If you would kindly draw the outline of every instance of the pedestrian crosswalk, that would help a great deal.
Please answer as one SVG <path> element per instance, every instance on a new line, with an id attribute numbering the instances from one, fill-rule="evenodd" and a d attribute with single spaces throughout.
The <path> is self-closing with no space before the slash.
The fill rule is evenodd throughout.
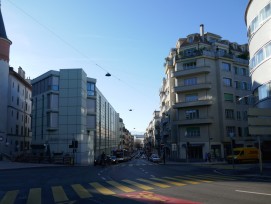
<path id="1" fill-rule="evenodd" d="M 31 188 L 27 190 L 20 190 L 18 189 L 0 193 L 0 204 L 15 204 L 20 197 L 27 192 L 28 196 L 24 196 L 26 204 L 38 204 L 47 203 L 45 200 L 51 199 L 54 203 L 71 203 L 83 199 L 90 199 L 94 197 L 98 194 L 105 196 L 110 196 L 119 194 L 124 193 L 129 193 L 143 190 L 148 191 L 157 188 L 186 187 L 184 186 L 188 185 L 197 185 L 205 183 L 205 184 L 213 182 L 222 181 L 228 181 L 241 180 L 243 177 L 233 176 L 228 176 L 209 174 L 203 174 L 199 175 L 193 175 L 171 176 L 145 178 L 125 179 L 117 181 L 112 180 L 108 180 L 96 182 L 92 182 L 79 184 L 77 183 L 69 185 L 57 185 L 48 187 L 38 188 Z"/>

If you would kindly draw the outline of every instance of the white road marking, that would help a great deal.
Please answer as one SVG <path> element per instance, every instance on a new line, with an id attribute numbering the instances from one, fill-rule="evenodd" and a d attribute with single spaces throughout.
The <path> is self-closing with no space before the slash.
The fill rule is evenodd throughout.
<path id="1" fill-rule="evenodd" d="M 236 190 L 234 191 L 245 193 L 255 194 L 264 195 L 271 196 L 271 194 L 265 193 L 256 192 L 244 191 L 240 190 Z"/>

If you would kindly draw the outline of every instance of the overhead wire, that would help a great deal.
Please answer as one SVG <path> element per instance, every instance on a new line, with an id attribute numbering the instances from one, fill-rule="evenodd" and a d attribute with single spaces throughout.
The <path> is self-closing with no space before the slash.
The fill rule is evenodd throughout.
<path id="1" fill-rule="evenodd" d="M 91 59 L 84 53 L 67 41 L 61 36 L 55 32 L 50 28 L 39 21 L 20 7 L 10 0 L 6 0 L 21 12 L 25 15 L 27 16 L 40 26 L 42 27 L 54 36 L 63 43 L 65 44 L 80 55 L 86 59 L 91 62 L 97 67 L 106 72 L 106 75 L 104 76 L 111 76 L 128 86 L 136 90 L 141 94 L 142 94 L 142 92 L 138 90 L 129 83 L 121 79 L 114 74 L 113 74 L 108 70 Z M 109 75 L 107 75 L 108 73 Z"/>
<path id="2" fill-rule="evenodd" d="M 91 59 L 84 53 L 78 49 L 70 43 L 67 41 L 61 36 L 55 32 L 47 26 L 42 23 L 35 18 L 10 0 L 6 0 L 20 11 L 31 19 L 46 30 L 69 47 L 75 51 L 80 55 L 91 62 L 97 67 L 106 72 L 107 74 L 110 73 L 109 70 L 106 69 L 102 66 L 97 63 L 93 60 Z M 131 86 L 131 85 L 120 79 L 120 78 L 113 74 L 110 74 L 110 76 L 111 76 L 125 84 L 133 88 L 135 88 Z"/>

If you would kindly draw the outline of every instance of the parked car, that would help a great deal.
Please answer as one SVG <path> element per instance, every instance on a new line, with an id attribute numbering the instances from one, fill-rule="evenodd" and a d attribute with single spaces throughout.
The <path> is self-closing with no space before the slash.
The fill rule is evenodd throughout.
<path id="1" fill-rule="evenodd" d="M 149 160 L 153 162 L 158 163 L 161 161 L 160 157 L 156 154 L 152 154 L 149 159 Z"/>
<path id="2" fill-rule="evenodd" d="M 101 155 L 100 155 L 94 159 L 94 166 L 99 165 L 101 165 L 102 161 L 101 163 Z"/>
<path id="3" fill-rule="evenodd" d="M 232 163 L 234 159 L 235 164 L 236 163 L 243 163 L 254 162 L 258 162 L 259 156 L 259 152 L 257 148 L 253 147 L 242 147 L 240 148 L 234 148 L 233 151 L 233 155 L 231 155 L 227 156 L 227 159 L 228 163 Z"/>

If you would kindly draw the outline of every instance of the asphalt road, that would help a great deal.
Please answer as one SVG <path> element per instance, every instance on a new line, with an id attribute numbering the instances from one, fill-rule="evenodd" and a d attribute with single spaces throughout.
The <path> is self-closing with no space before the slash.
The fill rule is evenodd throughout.
<path id="1" fill-rule="evenodd" d="M 264 204 L 271 204 L 271 179 L 247 176 L 225 175 L 220 174 L 212 167 L 197 165 L 183 164 L 179 165 L 173 164 L 155 164 L 143 159 L 135 159 L 131 161 L 105 167 L 100 166 L 82 167 L 50 167 L 23 169 L 5 170 L 0 170 L 0 204 L 18 204 L 61 203 L 134 203 L 209 203 L 224 203 L 253 204 L 257 203 Z"/>

